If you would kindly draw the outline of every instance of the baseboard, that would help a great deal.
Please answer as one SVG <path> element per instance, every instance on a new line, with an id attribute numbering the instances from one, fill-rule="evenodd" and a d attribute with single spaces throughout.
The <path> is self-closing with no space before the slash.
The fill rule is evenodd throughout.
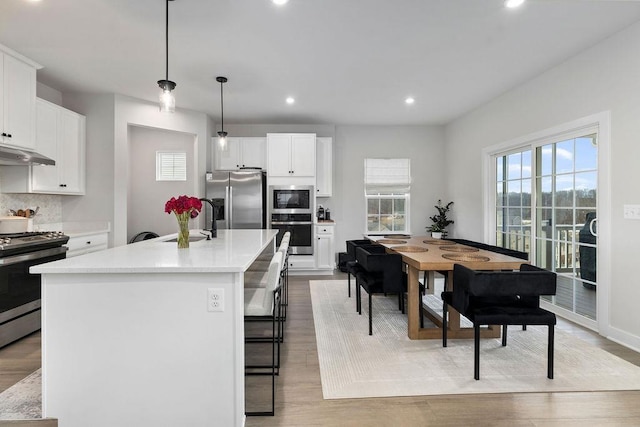
<path id="1" fill-rule="evenodd" d="M 606 338 L 610 340 L 626 347 L 637 352 L 640 352 L 640 337 L 628 333 L 628 332 L 609 326 L 608 331 Z"/>

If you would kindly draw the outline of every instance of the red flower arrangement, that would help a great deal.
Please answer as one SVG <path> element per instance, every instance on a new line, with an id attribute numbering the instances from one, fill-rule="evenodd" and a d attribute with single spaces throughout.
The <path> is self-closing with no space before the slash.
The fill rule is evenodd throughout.
<path id="1" fill-rule="evenodd" d="M 173 212 L 175 214 L 178 221 L 179 229 L 177 240 L 178 248 L 189 248 L 189 219 L 197 217 L 202 208 L 202 203 L 198 198 L 182 195 L 177 198 L 173 197 L 165 203 L 165 212 L 169 214 Z"/>
<path id="2" fill-rule="evenodd" d="M 170 214 L 172 212 L 176 214 L 179 218 L 183 217 L 183 214 L 188 213 L 190 218 L 196 218 L 200 212 L 202 208 L 202 202 L 198 198 L 182 195 L 177 198 L 173 197 L 165 203 L 165 212 Z"/>

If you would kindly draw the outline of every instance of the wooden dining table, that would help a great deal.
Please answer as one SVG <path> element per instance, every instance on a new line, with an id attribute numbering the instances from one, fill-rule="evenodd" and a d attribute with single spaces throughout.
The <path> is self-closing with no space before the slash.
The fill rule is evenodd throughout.
<path id="1" fill-rule="evenodd" d="M 408 317 L 408 338 L 413 339 L 442 339 L 442 315 L 437 311 L 422 304 L 419 286 L 419 280 L 420 272 L 425 272 L 427 293 L 434 293 L 435 272 L 444 273 L 446 278 L 445 286 L 447 290 L 453 289 L 453 266 L 457 263 L 475 270 L 508 270 L 519 269 L 522 264 L 528 262 L 521 259 L 469 246 L 446 240 L 436 239 L 426 236 L 366 236 L 371 240 L 384 246 L 388 252 L 400 254 L 407 269 L 408 281 L 407 313 Z M 459 313 L 449 306 L 448 331 L 448 338 L 473 338 L 473 327 L 461 327 Z M 481 338 L 500 337 L 500 328 L 495 325 L 481 330 Z M 421 327 L 420 317 L 424 314 L 431 320 L 433 326 Z"/>

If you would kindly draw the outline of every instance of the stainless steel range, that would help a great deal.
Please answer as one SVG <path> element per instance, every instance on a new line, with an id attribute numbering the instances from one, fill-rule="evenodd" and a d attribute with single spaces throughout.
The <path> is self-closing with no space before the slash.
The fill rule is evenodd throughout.
<path id="1" fill-rule="evenodd" d="M 70 238 L 61 232 L 25 232 L 23 233 L 0 234 L 0 347 L 12 342 L 39 329 L 41 325 L 41 282 L 39 274 L 32 274 L 28 271 L 31 266 L 66 258 L 67 247 L 63 246 Z"/>

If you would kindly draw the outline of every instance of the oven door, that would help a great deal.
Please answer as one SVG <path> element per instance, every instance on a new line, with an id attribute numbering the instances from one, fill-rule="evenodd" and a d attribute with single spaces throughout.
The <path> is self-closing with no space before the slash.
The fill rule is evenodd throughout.
<path id="1" fill-rule="evenodd" d="M 30 274 L 29 267 L 36 265 L 65 258 L 67 248 L 62 246 L 21 254 L 8 256 L 0 259 L 0 347 L 40 328 L 39 317 L 39 312 L 41 305 L 41 278 L 39 274 Z M 27 320 L 27 316 L 37 317 L 38 322 Z"/>
<path id="2" fill-rule="evenodd" d="M 279 230 L 279 231 L 276 237 L 276 245 L 279 246 L 283 237 L 286 232 L 290 232 L 289 253 L 293 255 L 313 255 L 313 222 L 271 222 L 271 228 Z"/>
<path id="3" fill-rule="evenodd" d="M 284 187 L 272 186 L 270 193 L 270 213 L 314 213 L 313 201 L 314 191 L 312 186 L 296 186 Z"/>

